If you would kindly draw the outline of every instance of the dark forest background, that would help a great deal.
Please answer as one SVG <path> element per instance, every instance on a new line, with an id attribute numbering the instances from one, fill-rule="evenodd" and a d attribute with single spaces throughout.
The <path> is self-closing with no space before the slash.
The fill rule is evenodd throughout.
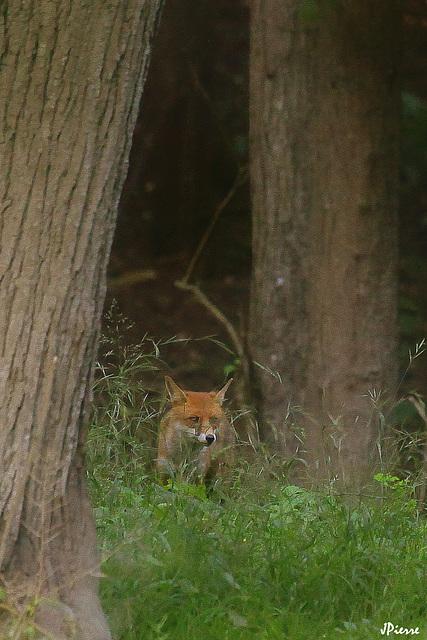
<path id="1" fill-rule="evenodd" d="M 248 162 L 248 103 L 249 7 L 245 0 L 180 0 L 168 0 L 155 42 L 151 65 L 135 132 L 127 180 L 121 198 L 118 222 L 110 264 L 106 310 L 116 300 L 119 311 L 134 324 L 124 339 L 137 344 L 146 334 L 154 339 L 215 337 L 232 347 L 223 325 L 189 293 L 176 288 L 175 281 L 183 278 L 204 234 L 214 218 L 218 217 L 191 274 L 191 282 L 196 283 L 235 325 L 244 339 L 246 331 L 251 265 L 251 231 L 249 181 L 244 177 Z M 427 8 L 425 0 L 406 0 L 404 7 L 404 31 L 402 65 L 400 208 L 400 362 L 403 370 L 408 364 L 408 353 L 427 333 Z M 209 340 L 172 343 L 161 350 L 170 372 L 187 388 L 209 389 L 219 385 L 224 377 L 224 368 L 233 368 L 233 355 Z M 415 360 L 405 381 L 406 389 L 427 393 L 425 358 Z M 222 210 L 221 205 L 231 189 L 234 195 Z"/>

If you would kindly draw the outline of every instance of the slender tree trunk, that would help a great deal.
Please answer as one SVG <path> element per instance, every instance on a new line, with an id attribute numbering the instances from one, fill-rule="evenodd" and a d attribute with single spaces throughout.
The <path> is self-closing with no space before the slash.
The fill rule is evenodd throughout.
<path id="1" fill-rule="evenodd" d="M 283 454 L 305 458 L 322 477 L 339 477 L 346 482 L 360 484 L 378 455 L 376 444 L 378 434 L 368 394 L 393 393 L 396 383 L 396 324 L 398 109 L 397 66 L 400 18 L 398 1 L 357 3 L 351 1 L 304 3 L 294 0 L 254 0 L 252 9 L 251 64 L 251 148 L 253 207 L 253 248 L 254 266 L 250 320 L 250 345 L 254 360 L 279 373 L 283 384 L 260 368 L 255 368 L 260 407 L 260 423 L 265 435 Z"/>
<path id="2" fill-rule="evenodd" d="M 85 640 L 106 640 L 110 635 L 98 599 L 99 564 L 95 532 L 85 479 L 84 450 L 87 413 L 105 289 L 105 274 L 113 232 L 117 204 L 125 174 L 131 139 L 161 0 L 94 0 L 90 3 L 42 0 L 35 4 L 9 0 L 4 3 L 1 19 L 0 120 L 1 131 L 0 306 L 0 555 L 3 583 L 10 600 L 17 609 L 30 598 L 42 599 L 37 611 L 40 624 L 59 637 L 74 637 L 74 632 Z"/>

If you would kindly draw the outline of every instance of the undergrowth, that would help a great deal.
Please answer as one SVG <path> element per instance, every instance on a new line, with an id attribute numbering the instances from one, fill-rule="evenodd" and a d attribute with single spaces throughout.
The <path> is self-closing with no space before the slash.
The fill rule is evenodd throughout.
<path id="1" fill-rule="evenodd" d="M 129 374 L 116 365 L 116 370 L 104 371 L 98 383 L 105 397 L 95 413 L 89 444 L 89 477 L 104 560 L 101 596 L 115 637 L 119 640 L 259 640 L 379 639 L 386 622 L 419 630 L 418 637 L 427 637 L 427 529 L 425 519 L 419 515 L 410 482 L 383 472 L 373 479 L 379 490 L 359 498 L 350 506 L 346 499 L 327 490 L 306 490 L 289 484 L 284 476 L 259 474 L 259 466 L 243 465 L 235 488 L 225 500 L 218 489 L 208 495 L 199 487 L 179 484 L 168 490 L 158 485 L 149 469 L 154 450 L 150 438 L 140 434 L 153 432 L 160 405 L 140 388 L 124 383 Z M 150 345 L 149 366 L 158 356 L 158 346 Z M 145 367 L 142 355 L 134 365 Z"/>
<path id="2" fill-rule="evenodd" d="M 116 636 L 123 640 L 172 638 L 176 639 L 264 638 L 270 640 L 324 638 L 380 638 L 379 630 L 387 620 L 427 631 L 425 620 L 427 602 L 427 555 L 425 522 L 417 517 L 414 503 L 400 495 L 391 495 L 380 501 L 363 502 L 351 509 L 338 497 L 285 484 L 243 491 L 224 502 L 190 495 L 180 486 L 170 492 L 152 483 L 130 486 L 119 483 L 105 487 L 105 495 L 97 504 L 98 526 L 105 558 L 102 598 Z"/>

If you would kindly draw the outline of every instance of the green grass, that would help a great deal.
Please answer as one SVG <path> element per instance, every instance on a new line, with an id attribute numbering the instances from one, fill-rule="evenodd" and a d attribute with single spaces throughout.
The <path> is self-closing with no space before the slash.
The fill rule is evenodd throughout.
<path id="1" fill-rule="evenodd" d="M 247 493 L 242 487 L 236 495 L 224 502 L 195 498 L 179 487 L 171 492 L 148 482 L 130 488 L 119 481 L 104 487 L 105 493 L 97 508 L 99 531 L 105 557 L 102 599 L 116 637 L 125 640 L 173 638 L 193 640 L 240 639 L 255 638 L 301 640 L 324 638 L 380 638 L 379 628 L 389 620 L 410 627 L 418 626 L 427 634 L 425 619 L 427 603 L 427 551 L 425 522 L 417 517 L 412 503 L 393 495 L 378 504 L 362 504 L 350 509 L 338 498 L 319 492 L 310 492 L 289 485 L 262 487 Z"/>
<path id="2" fill-rule="evenodd" d="M 269 640 L 325 638 L 380 638 L 379 629 L 389 620 L 410 627 L 418 626 L 427 633 L 424 620 L 427 606 L 427 533 L 425 521 L 417 516 L 415 505 L 399 483 L 394 489 L 390 480 L 381 480 L 389 492 L 383 499 L 367 498 L 351 509 L 340 498 L 324 492 L 306 491 L 282 482 L 261 480 L 257 487 L 253 482 L 245 489 L 242 479 L 234 495 L 224 501 L 214 494 L 207 499 L 200 490 L 181 485 L 170 492 L 144 476 L 105 477 L 105 467 L 99 476 L 95 467 L 91 476 L 99 533 L 105 559 L 102 599 L 116 637 L 122 640 L 152 639 L 197 640 L 264 638 Z"/>
<path id="3" fill-rule="evenodd" d="M 245 464 L 229 497 L 224 500 L 218 489 L 208 496 L 198 487 L 179 485 L 170 491 L 159 486 L 152 476 L 151 463 L 155 451 L 152 439 L 160 403 L 133 382 L 124 363 L 117 363 L 98 380 L 104 401 L 95 413 L 89 441 L 89 477 L 104 560 L 100 594 L 116 640 L 316 640 L 323 639 L 368 640 L 383 637 L 379 631 L 387 622 L 420 629 L 419 638 L 427 637 L 427 528 L 425 518 L 419 516 L 408 483 L 383 473 L 376 476 L 377 496 L 365 496 L 349 505 L 347 500 L 328 491 L 308 491 L 288 484 L 285 477 L 259 474 L 258 467 Z M 142 356 L 133 361 L 132 374 L 139 378 L 138 367 L 154 366 L 158 346 L 152 346 L 147 363 Z"/>

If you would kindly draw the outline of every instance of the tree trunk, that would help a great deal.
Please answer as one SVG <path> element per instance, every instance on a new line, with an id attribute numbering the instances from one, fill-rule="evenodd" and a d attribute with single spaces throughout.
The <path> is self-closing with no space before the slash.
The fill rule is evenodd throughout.
<path id="1" fill-rule="evenodd" d="M 359 485 L 378 457 L 376 426 L 369 394 L 392 394 L 396 386 L 397 367 L 396 356 L 397 190 L 399 94 L 396 79 L 400 17 L 398 0 L 383 2 L 300 2 L 296 0 L 255 0 L 252 7 L 250 84 L 251 114 L 250 130 L 253 206 L 253 251 L 254 265 L 250 319 L 250 346 L 254 360 L 280 374 L 281 381 L 255 366 L 262 431 L 281 453 L 306 459 L 321 477 L 339 477 L 346 483 Z"/>
<path id="2" fill-rule="evenodd" d="M 85 479 L 84 449 L 87 416 L 105 287 L 105 276 L 119 195 L 125 177 L 127 160 L 161 0 L 94 0 L 90 3 L 42 0 L 36 4 L 9 0 L 3 8 L 1 23 L 0 114 L 1 131 L 0 306 L 0 396 L 2 421 L 0 433 L 0 556 L 4 588 L 17 612 L 30 599 L 42 600 L 37 610 L 39 623 L 60 638 L 79 636 L 85 640 L 106 640 L 110 635 L 98 599 L 99 564 L 94 526 Z"/>

